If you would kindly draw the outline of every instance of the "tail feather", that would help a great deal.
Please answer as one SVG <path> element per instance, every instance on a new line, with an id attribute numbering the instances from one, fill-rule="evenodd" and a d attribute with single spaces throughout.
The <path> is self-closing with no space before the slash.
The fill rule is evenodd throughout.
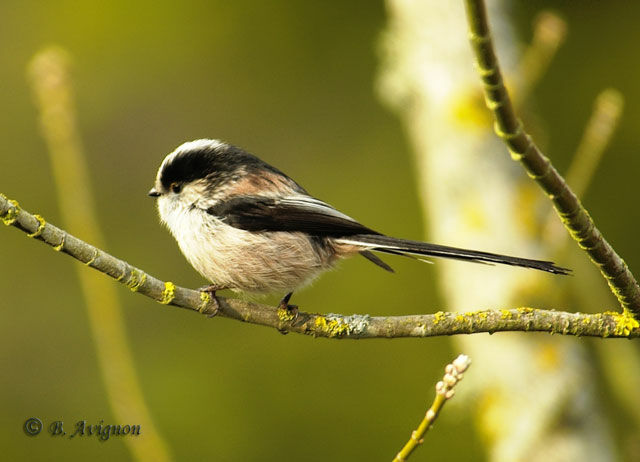
<path id="1" fill-rule="evenodd" d="M 393 273 L 395 271 L 391 267 L 373 253 L 367 250 L 363 250 L 359 252 L 359 253 L 364 257 L 373 263 L 389 272 Z M 398 254 L 397 252 L 390 252 L 393 253 Z"/>
<path id="2" fill-rule="evenodd" d="M 566 275 L 571 273 L 570 269 L 560 267 L 549 261 L 535 260 L 492 253 L 458 248 L 390 237 L 382 235 L 364 234 L 360 235 L 354 235 L 340 239 L 341 242 L 365 246 L 365 251 L 375 251 L 393 254 L 404 254 L 455 259 L 479 263 L 500 264 L 530 268 L 556 274 Z"/>

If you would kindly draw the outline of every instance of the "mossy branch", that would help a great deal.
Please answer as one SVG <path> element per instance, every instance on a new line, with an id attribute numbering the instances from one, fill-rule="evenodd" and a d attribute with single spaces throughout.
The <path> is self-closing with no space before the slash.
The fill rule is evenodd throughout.
<path id="1" fill-rule="evenodd" d="M 640 319 L 640 287 L 625 263 L 604 238 L 580 201 L 548 159 L 534 143 L 530 136 L 524 131 L 522 123 L 517 117 L 508 92 L 505 86 L 496 55 L 488 23 L 486 7 L 483 0 L 465 0 L 470 40 L 476 59 L 477 68 L 484 85 L 485 100 L 495 119 L 495 132 L 506 144 L 514 160 L 520 161 L 528 173 L 550 197 L 559 216 L 571 235 L 581 248 L 587 252 L 593 263 L 597 265 L 612 291 L 625 311 L 630 310 L 635 315 L 636 319 Z"/>
<path id="2" fill-rule="evenodd" d="M 0 217 L 5 225 L 11 225 L 25 232 L 28 236 L 39 240 L 124 284 L 133 291 L 147 296 L 163 304 L 184 308 L 208 315 L 212 314 L 287 331 L 320 337 L 357 339 L 368 338 L 430 337 L 435 336 L 512 331 L 544 332 L 578 336 L 640 338 L 640 324 L 631 315 L 612 312 L 594 314 L 576 313 L 528 308 L 499 309 L 457 313 L 439 312 L 427 315 L 390 316 L 376 317 L 361 315 L 316 314 L 301 312 L 295 318 L 286 310 L 237 299 L 217 298 L 218 304 L 206 293 L 177 286 L 171 282 L 164 282 L 48 223 L 39 215 L 34 215 L 21 208 L 15 200 L 10 200 L 0 193 Z"/>

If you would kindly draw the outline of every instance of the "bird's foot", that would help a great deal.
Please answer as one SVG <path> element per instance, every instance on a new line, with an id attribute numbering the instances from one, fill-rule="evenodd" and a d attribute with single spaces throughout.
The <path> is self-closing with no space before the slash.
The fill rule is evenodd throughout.
<path id="1" fill-rule="evenodd" d="M 288 303 L 292 296 L 294 292 L 289 292 L 291 293 L 286 294 L 279 303 L 278 309 L 285 310 L 290 316 L 294 316 L 293 317 L 294 322 L 298 315 L 298 306 Z"/>
<path id="2" fill-rule="evenodd" d="M 294 292 L 290 292 L 283 297 L 278 306 L 278 315 L 281 321 L 289 324 L 293 324 L 297 320 L 298 316 L 298 305 L 293 305 L 288 303 L 290 299 Z M 277 330 L 279 330 L 281 334 L 286 334 L 288 330 L 281 328 Z"/>
<path id="3" fill-rule="evenodd" d="M 215 308 L 210 312 L 206 315 L 210 318 L 215 317 L 221 310 L 219 301 L 216 294 L 217 291 L 225 288 L 218 285 L 212 284 L 211 285 L 200 287 L 197 291 L 208 294 L 211 299 L 215 304 Z"/>

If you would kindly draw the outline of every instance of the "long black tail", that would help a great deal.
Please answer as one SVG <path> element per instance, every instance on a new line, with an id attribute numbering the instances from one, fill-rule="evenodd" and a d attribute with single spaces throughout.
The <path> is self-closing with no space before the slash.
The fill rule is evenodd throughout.
<path id="1" fill-rule="evenodd" d="M 493 263 L 530 268 L 556 274 L 566 275 L 571 273 L 570 269 L 560 267 L 549 261 L 534 260 L 479 251 L 463 249 L 421 242 L 390 237 L 382 235 L 363 234 L 340 238 L 340 241 L 355 244 L 362 244 L 370 250 L 392 254 L 404 254 L 446 258 L 481 263 Z"/>

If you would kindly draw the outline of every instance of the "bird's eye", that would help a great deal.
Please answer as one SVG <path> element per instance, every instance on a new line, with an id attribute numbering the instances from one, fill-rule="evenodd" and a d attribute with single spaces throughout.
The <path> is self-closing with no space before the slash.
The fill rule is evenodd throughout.
<path id="1" fill-rule="evenodd" d="M 182 186 L 181 184 L 177 182 L 173 182 L 170 186 L 170 190 L 174 193 L 176 193 L 176 194 L 180 192 L 182 188 Z"/>

